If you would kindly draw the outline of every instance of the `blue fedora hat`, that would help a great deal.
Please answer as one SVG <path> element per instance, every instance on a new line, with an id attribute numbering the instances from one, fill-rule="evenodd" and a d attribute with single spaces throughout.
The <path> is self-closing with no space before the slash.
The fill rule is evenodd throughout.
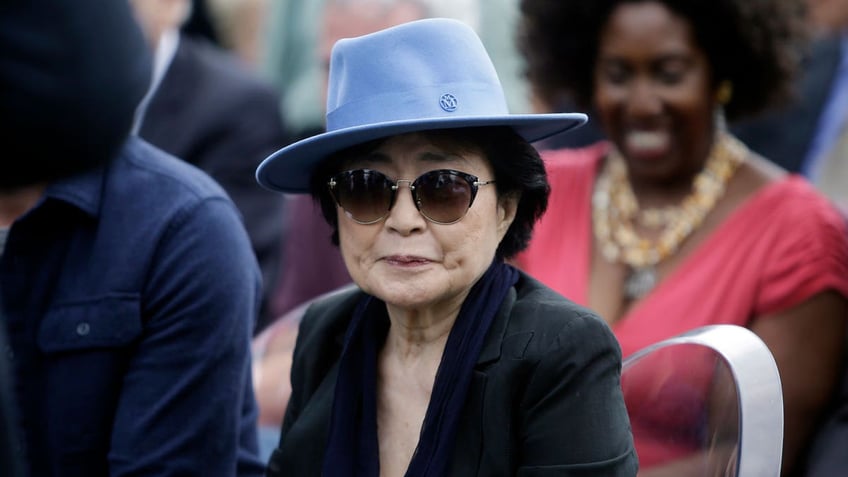
<path id="1" fill-rule="evenodd" d="M 268 157 L 258 167 L 256 175 L 259 183 L 269 189 L 290 193 L 308 192 L 311 173 L 316 164 L 337 151 L 372 140 L 404 133 L 436 129 L 488 126 L 509 126 L 529 142 L 540 140 L 581 125 L 587 121 L 587 115 L 576 113 L 540 114 L 509 114 L 502 87 L 486 50 L 474 30 L 459 21 L 441 18 L 414 21 L 360 37 L 340 40 L 332 49 L 326 115 L 326 132 L 291 144 Z"/>

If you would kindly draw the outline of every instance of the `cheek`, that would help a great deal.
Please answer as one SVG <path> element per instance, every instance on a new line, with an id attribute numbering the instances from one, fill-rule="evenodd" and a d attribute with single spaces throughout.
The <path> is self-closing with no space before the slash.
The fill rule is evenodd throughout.
<path id="1" fill-rule="evenodd" d="M 620 119 L 627 97 L 622 88 L 618 88 L 611 86 L 604 86 L 596 83 L 592 98 L 592 105 L 597 116 L 599 126 L 607 131 L 616 128 L 615 123 Z"/>
<path id="2" fill-rule="evenodd" d="M 456 261 L 462 260 L 481 264 L 487 266 L 495 254 L 501 238 L 500 223 L 497 212 L 491 212 L 484 216 L 476 215 L 466 217 L 470 219 L 465 227 L 446 231 L 451 236 L 443 235 L 446 258 L 452 258 Z"/>
<path id="3" fill-rule="evenodd" d="M 339 213 L 338 221 L 339 241 L 340 250 L 344 260 L 351 274 L 355 273 L 355 269 L 361 266 L 362 262 L 367 259 L 375 241 L 375 238 L 379 227 L 375 226 L 365 226 L 354 223 L 346 217 Z"/>
<path id="4" fill-rule="evenodd" d="M 611 109 L 614 102 L 614 98 L 617 96 L 612 92 L 610 88 L 600 85 L 596 80 L 592 99 L 592 103 L 598 114 L 602 116 L 607 113 L 609 109 Z"/>
<path id="5" fill-rule="evenodd" d="M 682 98 L 678 101 L 678 110 L 680 114 L 681 126 L 687 128 L 690 134 L 703 135 L 708 131 L 712 131 L 712 126 L 716 119 L 716 105 L 709 100 L 712 94 L 710 91 L 699 88 L 692 91 L 690 95 Z"/>
<path id="6" fill-rule="evenodd" d="M 676 105 L 678 109 L 688 111 L 689 115 L 703 117 L 712 117 L 715 109 L 715 104 L 712 99 L 716 97 L 716 92 L 711 84 L 709 80 L 710 74 L 706 68 L 702 68 L 689 75 L 689 80 L 679 86 L 668 91 L 668 101 Z"/>

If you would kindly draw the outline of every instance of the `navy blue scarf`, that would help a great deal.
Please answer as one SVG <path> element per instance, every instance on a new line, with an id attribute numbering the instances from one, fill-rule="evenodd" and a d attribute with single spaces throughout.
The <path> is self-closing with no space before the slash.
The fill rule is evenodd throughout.
<path id="1" fill-rule="evenodd" d="M 465 402 L 473 371 L 487 333 L 500 305 L 520 275 L 515 269 L 496 259 L 470 291 L 449 334 L 439 367 L 417 447 L 405 475 L 419 477 L 440 477 L 445 476 L 453 454 L 456 431 Z M 376 419 L 377 356 L 388 332 L 389 323 L 385 303 L 373 297 L 367 296 L 358 303 L 347 331 L 336 384 L 328 442 L 324 459 L 322 476 L 327 477 L 379 477 L 379 454 Z"/>

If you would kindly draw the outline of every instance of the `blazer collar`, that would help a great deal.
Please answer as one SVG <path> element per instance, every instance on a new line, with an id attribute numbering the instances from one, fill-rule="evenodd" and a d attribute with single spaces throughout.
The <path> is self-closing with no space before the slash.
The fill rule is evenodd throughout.
<path id="1" fill-rule="evenodd" d="M 513 286 L 508 292 L 491 325 L 486 339 L 477 361 L 477 366 L 490 362 L 498 360 L 501 354 L 503 342 L 505 338 L 510 312 L 517 297 L 516 289 Z"/>

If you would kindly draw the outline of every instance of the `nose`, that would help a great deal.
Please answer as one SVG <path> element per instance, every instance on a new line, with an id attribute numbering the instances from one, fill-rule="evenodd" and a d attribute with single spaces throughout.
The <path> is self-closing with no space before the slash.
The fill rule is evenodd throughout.
<path id="1" fill-rule="evenodd" d="M 628 93 L 626 101 L 627 112 L 631 117 L 638 118 L 648 118 L 662 113 L 662 100 L 655 87 L 648 79 L 636 79 L 633 83 Z"/>
<path id="2" fill-rule="evenodd" d="M 408 235 L 423 228 L 426 224 L 426 220 L 417 208 L 414 198 L 412 181 L 408 180 L 397 180 L 394 187 L 395 191 L 395 201 L 386 219 L 385 223 L 387 227 L 404 235 Z M 401 190 L 405 188 L 409 190 Z"/>

